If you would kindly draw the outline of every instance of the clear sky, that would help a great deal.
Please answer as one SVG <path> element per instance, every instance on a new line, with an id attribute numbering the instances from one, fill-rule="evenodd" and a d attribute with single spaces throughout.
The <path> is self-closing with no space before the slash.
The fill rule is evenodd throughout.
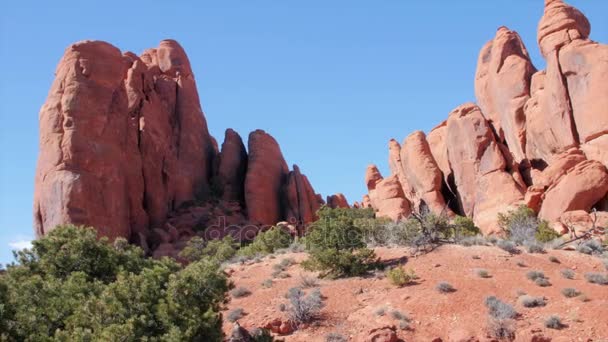
<path id="1" fill-rule="evenodd" d="M 12 260 L 10 250 L 32 239 L 32 213 L 33 182 L 38 149 L 38 112 L 46 97 L 56 65 L 68 45 L 86 39 L 106 40 L 124 51 L 140 52 L 169 37 L 178 40 L 188 53 L 197 81 L 201 100 L 211 132 L 221 144 L 225 128 L 232 127 L 246 139 L 250 131 L 261 127 L 277 139 L 289 164 L 296 163 L 307 174 L 316 190 L 324 195 L 343 191 L 351 203 L 365 194 L 364 175 L 368 163 L 375 163 L 387 174 L 387 142 L 391 137 L 400 141 L 414 130 L 428 131 L 444 119 L 453 108 L 474 98 L 473 83 L 478 51 L 500 25 L 519 31 L 538 69 L 545 68 L 536 43 L 536 26 L 542 14 L 543 0 L 377 1 L 350 0 L 168 1 L 1 1 L 0 8 L 0 116 L 0 264 Z M 592 24 L 592 39 L 608 43 L 608 0 L 569 0 L 587 15 Z"/>

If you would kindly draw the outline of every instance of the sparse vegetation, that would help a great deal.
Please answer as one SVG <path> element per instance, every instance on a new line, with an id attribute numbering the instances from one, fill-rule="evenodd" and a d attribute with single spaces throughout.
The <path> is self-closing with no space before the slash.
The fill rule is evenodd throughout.
<path id="1" fill-rule="evenodd" d="M 576 247 L 576 250 L 581 253 L 591 255 L 602 255 L 604 251 L 604 246 L 598 241 L 594 239 L 590 239 L 582 242 Z"/>
<path id="2" fill-rule="evenodd" d="M 478 235 L 475 236 L 465 237 L 459 240 L 458 243 L 459 244 L 466 247 L 477 246 L 484 246 L 488 245 L 488 243 L 486 239 L 482 236 Z"/>
<path id="3" fill-rule="evenodd" d="M 601 285 L 608 285 L 608 274 L 590 272 L 585 274 L 585 278 L 589 283 Z"/>
<path id="4" fill-rule="evenodd" d="M 300 279 L 299 286 L 304 289 L 318 287 L 318 278 L 313 276 L 303 275 L 301 275 Z"/>
<path id="5" fill-rule="evenodd" d="M 325 342 L 347 342 L 348 340 L 347 338 L 338 333 L 332 332 L 333 333 L 328 333 L 325 337 Z"/>
<path id="6" fill-rule="evenodd" d="M 398 320 L 409 321 L 410 319 L 404 314 L 398 310 L 392 310 L 391 313 L 391 317 L 396 320 Z"/>
<path id="7" fill-rule="evenodd" d="M 390 269 L 386 272 L 386 276 L 393 285 L 400 287 L 407 285 L 413 282 L 417 277 L 414 270 L 410 270 L 406 271 L 401 267 L 397 267 Z"/>
<path id="8" fill-rule="evenodd" d="M 520 252 L 519 251 L 516 246 L 516 244 L 510 241 L 506 240 L 499 240 L 496 245 L 503 250 L 511 254 L 517 254 Z"/>
<path id="9" fill-rule="evenodd" d="M 296 328 L 301 324 L 309 322 L 316 318 L 318 313 L 323 307 L 322 297 L 319 289 L 314 289 L 307 295 L 299 288 L 291 288 L 287 294 L 287 298 L 289 301 L 289 305 L 287 308 L 288 315 L 292 323 Z"/>
<path id="10" fill-rule="evenodd" d="M 546 328 L 555 329 L 560 329 L 564 327 L 564 325 L 561 321 L 560 317 L 556 315 L 551 315 L 553 316 L 550 316 L 545 320 L 544 325 Z"/>
<path id="11" fill-rule="evenodd" d="M 574 288 L 563 288 L 561 292 L 565 297 L 570 298 L 576 297 L 582 294 L 581 293 L 581 292 Z"/>
<path id="12" fill-rule="evenodd" d="M 384 307 L 380 307 L 378 308 L 374 311 L 374 313 L 375 315 L 380 316 L 384 316 L 386 313 L 386 308 Z"/>
<path id="13" fill-rule="evenodd" d="M 443 281 L 437 284 L 436 287 L 437 290 L 442 293 L 448 293 L 455 292 L 456 290 L 452 285 L 447 282 Z"/>
<path id="14" fill-rule="evenodd" d="M 251 294 L 251 291 L 244 287 L 238 287 L 230 291 L 230 293 L 233 298 L 241 298 L 247 296 Z"/>
<path id="15" fill-rule="evenodd" d="M 550 281 L 546 278 L 536 278 L 538 279 L 534 280 L 535 284 L 541 287 L 546 287 L 551 286 L 551 285 Z"/>
<path id="16" fill-rule="evenodd" d="M 244 316 L 244 311 L 242 308 L 238 308 L 231 311 L 227 314 L 226 319 L 230 322 L 235 322 Z"/>
<path id="17" fill-rule="evenodd" d="M 520 303 L 525 307 L 529 308 L 545 306 L 546 302 L 544 298 L 542 297 L 537 297 L 526 295 L 524 295 L 519 298 Z"/>
<path id="18" fill-rule="evenodd" d="M 550 262 L 557 263 L 559 264 L 560 262 L 558 258 L 554 256 L 550 256 L 549 259 Z"/>
<path id="19" fill-rule="evenodd" d="M 570 269 L 562 269 L 560 272 L 563 277 L 567 279 L 574 279 L 575 275 L 575 272 Z"/>
<path id="20" fill-rule="evenodd" d="M 524 268 L 522 267 L 527 267 L 527 266 L 524 262 L 520 261 L 519 261 L 515 264 L 518 266 Z"/>
<path id="21" fill-rule="evenodd" d="M 538 279 L 543 279 L 545 278 L 545 274 L 541 271 L 537 270 L 534 270 L 527 272 L 526 276 L 529 280 L 534 281 L 535 281 Z"/>
<path id="22" fill-rule="evenodd" d="M 489 314 L 488 323 L 488 333 L 492 336 L 499 339 L 513 339 L 515 335 L 515 324 L 514 319 L 517 315 L 517 313 L 511 305 L 503 302 L 494 296 L 490 296 L 485 299 L 485 304 L 488 309 Z"/>
<path id="23" fill-rule="evenodd" d="M 545 251 L 544 246 L 541 244 L 535 241 L 531 242 L 527 242 L 525 245 L 525 247 L 528 253 L 544 253 Z"/>
<path id="24" fill-rule="evenodd" d="M 266 288 L 270 288 L 272 287 L 274 282 L 273 281 L 272 279 L 267 279 L 265 280 L 261 283 L 262 287 Z"/>
<path id="25" fill-rule="evenodd" d="M 478 276 L 482 278 L 490 278 L 491 276 L 487 270 L 483 269 L 478 269 L 475 271 Z"/>

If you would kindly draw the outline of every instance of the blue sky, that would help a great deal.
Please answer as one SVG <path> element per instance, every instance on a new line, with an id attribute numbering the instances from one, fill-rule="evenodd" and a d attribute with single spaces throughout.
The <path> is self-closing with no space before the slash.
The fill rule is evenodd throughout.
<path id="1" fill-rule="evenodd" d="M 234 128 L 245 138 L 250 131 L 261 127 L 277 139 L 289 164 L 297 163 L 310 179 L 316 190 L 324 195 L 343 191 L 351 203 L 365 194 L 364 177 L 366 165 L 375 163 L 387 174 L 387 143 L 390 138 L 402 139 L 415 129 L 428 131 L 446 117 L 450 110 L 462 103 L 474 100 L 473 83 L 478 51 L 501 24 L 518 31 L 523 38 L 537 68 L 545 68 L 536 43 L 536 25 L 542 14 L 543 0 L 445 1 L 363 1 L 359 0 L 255 1 L 22 1 L 3 1 L 0 5 L 0 59 L 3 70 L 0 85 L 0 264 L 12 260 L 10 250 L 24 245 L 32 238 L 32 205 L 33 183 L 38 147 L 38 112 L 46 97 L 56 65 L 67 46 L 76 41 L 87 39 L 105 40 L 124 50 L 139 53 L 166 38 L 177 39 L 187 51 L 197 80 L 201 100 L 211 132 L 221 142 L 225 128 Z M 569 0 L 590 18 L 593 40 L 608 43 L 608 0 Z"/>

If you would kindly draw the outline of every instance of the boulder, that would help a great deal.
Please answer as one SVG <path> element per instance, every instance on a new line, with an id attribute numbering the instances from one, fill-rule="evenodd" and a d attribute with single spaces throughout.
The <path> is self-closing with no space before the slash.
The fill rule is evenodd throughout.
<path id="1" fill-rule="evenodd" d="M 405 198 L 402 187 L 396 175 L 392 175 L 378 182 L 374 190 L 370 191 L 369 195 L 372 207 L 374 208 L 378 217 L 387 217 L 395 221 L 401 220 L 407 218 L 411 213 L 411 209 L 410 202 Z"/>

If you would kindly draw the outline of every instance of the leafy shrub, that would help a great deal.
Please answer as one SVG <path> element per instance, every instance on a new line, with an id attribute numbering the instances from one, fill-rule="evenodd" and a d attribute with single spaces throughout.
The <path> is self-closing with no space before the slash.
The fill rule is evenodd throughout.
<path id="1" fill-rule="evenodd" d="M 593 273 L 589 272 L 591 273 L 586 273 L 585 276 L 586 280 L 590 283 L 601 285 L 608 285 L 608 275 L 599 273 Z"/>
<path id="2" fill-rule="evenodd" d="M 471 218 L 462 216 L 456 216 L 453 220 L 453 234 L 457 241 L 466 238 L 471 238 L 478 237 L 481 233 L 480 229 L 476 226 L 474 222 Z"/>
<path id="3" fill-rule="evenodd" d="M 524 295 L 519 298 L 520 302 L 523 306 L 528 308 L 545 306 L 546 302 L 544 298 L 542 297 L 537 297 L 526 295 Z"/>
<path id="4" fill-rule="evenodd" d="M 604 246 L 598 241 L 594 239 L 591 239 L 584 241 L 581 243 L 576 247 L 577 251 L 584 254 L 595 255 L 601 255 L 604 251 Z"/>
<path id="5" fill-rule="evenodd" d="M 235 322 L 244 316 L 244 311 L 242 308 L 238 308 L 231 311 L 227 314 L 226 319 L 230 322 Z"/>
<path id="6" fill-rule="evenodd" d="M 567 279 L 574 279 L 575 273 L 575 272 L 569 269 L 562 269 L 560 272 L 563 277 Z"/>
<path id="7" fill-rule="evenodd" d="M 519 251 L 516 246 L 516 244 L 510 241 L 506 240 L 500 240 L 497 242 L 497 246 L 507 252 L 511 254 L 515 254 L 519 253 Z"/>
<path id="8" fill-rule="evenodd" d="M 252 242 L 238 251 L 238 254 L 244 256 L 252 258 L 258 255 L 264 255 L 271 254 L 277 250 L 289 247 L 293 240 L 292 236 L 287 232 L 279 227 L 273 227 L 268 230 L 263 232 L 259 232 Z"/>
<path id="9" fill-rule="evenodd" d="M 247 296 L 251 294 L 251 291 L 244 287 L 238 287 L 230 291 L 231 296 L 234 298 L 239 298 Z"/>
<path id="10" fill-rule="evenodd" d="M 386 272 L 386 276 L 393 285 L 400 287 L 407 285 L 414 281 L 417 277 L 414 270 L 410 270 L 406 271 L 401 267 L 397 267 L 390 269 Z"/>
<path id="11" fill-rule="evenodd" d="M 321 294 L 319 289 L 315 289 L 307 295 L 299 288 L 291 288 L 288 292 L 287 296 L 290 304 L 287 310 L 290 320 L 296 327 L 303 323 L 307 323 L 313 320 L 324 305 L 323 304 Z"/>
<path id="12" fill-rule="evenodd" d="M 477 269 L 476 272 L 477 275 L 482 278 L 490 278 L 491 276 L 487 270 L 483 269 Z"/>
<path id="13" fill-rule="evenodd" d="M 526 277 L 530 280 L 535 281 L 540 278 L 545 278 L 545 276 L 543 272 L 538 270 L 534 270 L 527 272 Z"/>
<path id="14" fill-rule="evenodd" d="M 576 297 L 580 295 L 581 293 L 581 292 L 574 288 L 563 288 L 561 292 L 565 297 L 570 298 Z"/>
<path id="15" fill-rule="evenodd" d="M 498 223 L 500 227 L 507 235 L 510 240 L 519 245 L 525 245 L 526 243 L 537 242 L 548 242 L 559 237 L 559 234 L 549 227 L 549 223 L 543 220 L 539 220 L 533 210 L 524 205 L 520 205 L 516 210 L 512 210 L 506 213 L 500 213 L 498 216 Z"/>
<path id="16" fill-rule="evenodd" d="M 229 260 L 235 256 L 238 245 L 230 235 L 220 240 L 212 240 L 205 242 L 200 236 L 196 236 L 191 238 L 187 245 L 180 253 L 180 257 L 181 257 L 191 262 L 200 260 L 205 257 L 209 257 L 214 259 L 221 263 Z"/>
<path id="17" fill-rule="evenodd" d="M 564 325 L 561 321 L 560 317 L 556 315 L 551 315 L 553 316 L 550 316 L 545 320 L 544 325 L 546 328 L 555 329 L 560 329 L 564 327 Z"/>
<path id="18" fill-rule="evenodd" d="M 197 340 L 220 341 L 222 337 L 220 307 L 225 298 L 229 285 L 217 262 L 208 258 L 204 258 L 185 267 L 167 258 L 160 260 L 147 259 L 140 248 L 130 245 L 123 239 L 118 239 L 111 245 L 106 238 L 98 239 L 95 229 L 67 225 L 57 227 L 44 237 L 33 242 L 33 248 L 16 253 L 17 263 L 8 267 L 5 274 L 0 276 L 0 298 L 5 309 L 0 309 L 0 340 L 29 341 L 138 340 Z"/>
<path id="19" fill-rule="evenodd" d="M 310 257 L 301 264 L 305 269 L 315 271 L 322 271 L 321 277 L 344 277 L 361 275 L 367 272 L 375 262 L 376 258 L 374 251 L 365 247 L 361 229 L 355 225 L 355 219 L 368 218 L 374 213 L 365 210 L 342 208 L 333 209 L 323 206 L 318 212 L 319 220 L 312 224 L 311 230 L 305 238 Z"/>
<path id="20" fill-rule="evenodd" d="M 452 285 L 446 282 L 439 282 L 436 286 L 436 288 L 439 292 L 444 293 L 448 293 L 455 292 L 456 290 Z"/>

